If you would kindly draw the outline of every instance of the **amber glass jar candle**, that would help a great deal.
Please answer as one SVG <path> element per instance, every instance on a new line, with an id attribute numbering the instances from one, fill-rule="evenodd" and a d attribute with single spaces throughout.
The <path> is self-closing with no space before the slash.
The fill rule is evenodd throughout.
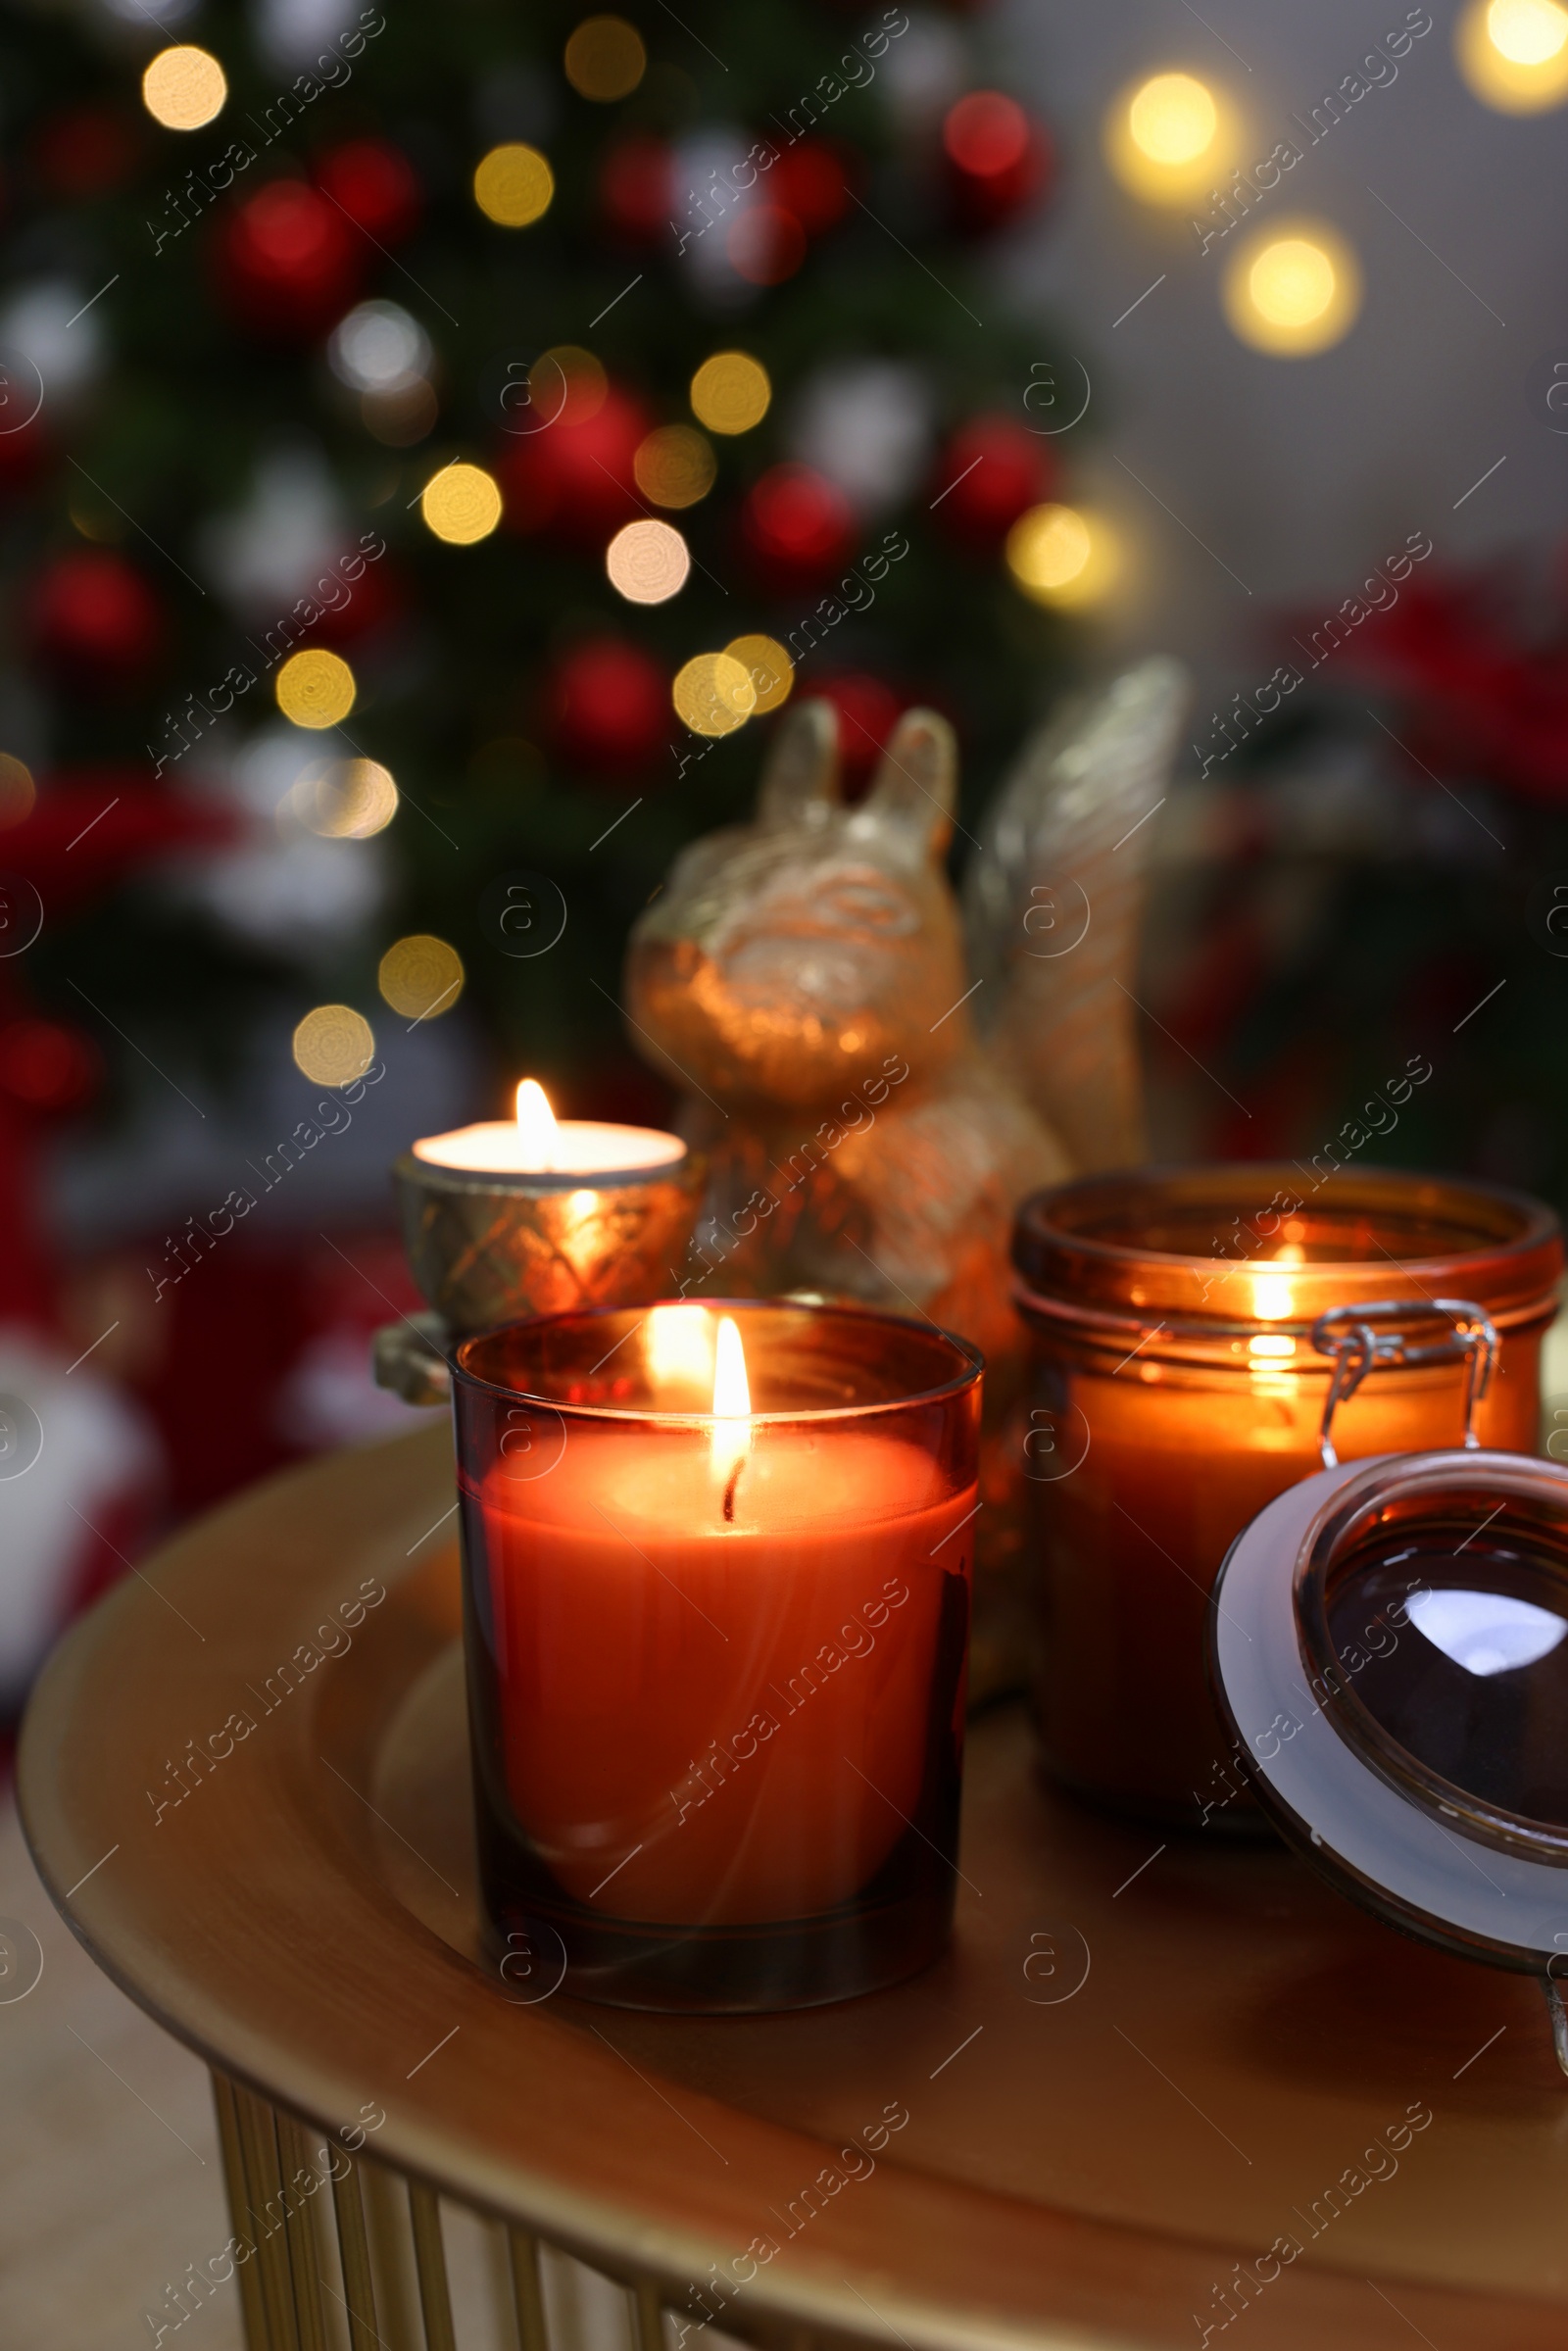
<path id="1" fill-rule="evenodd" d="M 1554 1315 L 1563 1246 L 1555 1217 L 1538 1201 L 1489 1186 L 1396 1172 L 1341 1170 L 1317 1189 L 1295 1166 L 1239 1165 L 1100 1176 L 1034 1197 L 1020 1211 L 1013 1249 L 1019 1307 L 1034 1337 L 1034 1370 L 1024 1466 L 1032 1493 L 1043 1621 L 1035 1691 L 1045 1762 L 1054 1774 L 1091 1798 L 1163 1822 L 1244 1830 L 1257 1822 L 1204 1680 L 1203 1638 L 1207 1597 L 1230 1543 L 1274 1495 L 1323 1465 L 1319 1436 L 1334 1359 L 1313 1347 L 1313 1322 L 1334 1308 L 1398 1300 L 1410 1309 L 1375 1326 L 1446 1358 L 1415 1365 L 1378 1362 L 1337 1411 L 1332 1440 L 1342 1459 L 1461 1445 L 1472 1369 L 1435 1300 L 1467 1301 L 1492 1322 L 1501 1345 L 1473 1427 L 1480 1445 L 1530 1453 L 1538 1447 L 1540 1340 Z"/>

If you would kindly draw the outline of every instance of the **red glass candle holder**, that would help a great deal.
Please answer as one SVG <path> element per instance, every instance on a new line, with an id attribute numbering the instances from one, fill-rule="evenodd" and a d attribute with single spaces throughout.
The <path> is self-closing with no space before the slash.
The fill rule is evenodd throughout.
<path id="1" fill-rule="evenodd" d="M 1241 1165 L 1099 1176 L 1038 1196 L 1021 1209 L 1014 1244 L 1019 1307 L 1034 1336 L 1034 1385 L 1024 1465 L 1034 1496 L 1042 1608 L 1036 1704 L 1045 1761 L 1054 1775 L 1095 1800 L 1170 1825 L 1255 1832 L 1262 1826 L 1204 1682 L 1203 1634 L 1208 1596 L 1229 1546 L 1269 1500 L 1323 1465 L 1326 1404 L 1334 1382 L 1333 1445 L 1344 1459 L 1460 1445 L 1481 1359 L 1454 1340 L 1461 1307 L 1478 1310 L 1471 1338 L 1496 1347 L 1491 1380 L 1474 1408 L 1474 1438 L 1483 1446 L 1529 1453 L 1538 1445 L 1540 1341 L 1555 1312 L 1563 1246 L 1555 1217 L 1536 1200 L 1485 1185 L 1388 1171 L 1341 1169 L 1317 1188 L 1296 1166 Z"/>
<path id="2" fill-rule="evenodd" d="M 457 1353 L 454 1381 L 465 1566 L 466 1650 L 483 1898 L 503 1970 L 616 2005 L 713 2012 L 814 2006 L 904 1979 L 937 1956 L 949 1932 L 954 1898 L 977 1468 L 981 1359 L 937 1329 L 859 1309 L 746 1301 L 551 1315 L 471 1339 Z M 742 1335 L 752 1409 L 744 1419 L 712 1414 L 714 1334 L 726 1314 Z"/>

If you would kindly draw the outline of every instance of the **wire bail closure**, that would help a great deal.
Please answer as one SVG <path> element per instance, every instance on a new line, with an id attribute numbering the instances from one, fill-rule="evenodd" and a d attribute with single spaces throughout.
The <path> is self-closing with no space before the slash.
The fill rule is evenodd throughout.
<path id="1" fill-rule="evenodd" d="M 1464 1447 L 1472 1450 L 1480 1445 L 1474 1427 L 1475 1411 L 1488 1392 L 1500 1345 L 1495 1327 L 1483 1308 L 1470 1301 L 1442 1298 L 1431 1300 L 1431 1311 L 1450 1317 L 1454 1328 L 1445 1337 L 1416 1345 L 1399 1329 L 1378 1332 L 1373 1324 L 1420 1316 L 1426 1311 L 1411 1300 L 1382 1300 L 1328 1309 L 1313 1322 L 1310 1336 L 1314 1349 L 1335 1359 L 1319 1434 L 1320 1454 L 1325 1469 L 1340 1466 L 1331 1432 L 1337 1405 L 1352 1396 L 1369 1371 L 1377 1367 L 1418 1367 L 1463 1359 L 1467 1364 Z"/>

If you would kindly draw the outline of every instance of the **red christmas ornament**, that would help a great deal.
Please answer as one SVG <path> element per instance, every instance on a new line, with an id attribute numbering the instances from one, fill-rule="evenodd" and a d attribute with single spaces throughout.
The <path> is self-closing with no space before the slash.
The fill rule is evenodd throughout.
<path id="1" fill-rule="evenodd" d="M 1018 216 L 1044 189 L 1053 157 L 1049 138 L 1015 101 L 996 91 L 969 92 L 949 111 L 943 124 L 943 146 L 948 164 L 950 199 L 956 225 L 969 231 L 985 231 Z"/>
<path id="2" fill-rule="evenodd" d="M 56 1112 L 75 1108 L 91 1098 L 102 1076 L 102 1057 L 92 1040 L 74 1027 L 44 1018 L 23 1017 L 0 1027 L 0 1089 L 29 1107 Z"/>
<path id="3" fill-rule="evenodd" d="M 980 547 L 999 543 L 1021 514 L 1051 494 L 1056 479 L 1057 467 L 1043 439 L 1010 417 L 987 414 L 970 419 L 953 434 L 941 451 L 930 480 L 930 505 L 936 520 L 950 537 Z"/>
<path id="4" fill-rule="evenodd" d="M 422 192 L 411 162 L 401 150 L 385 140 L 366 136 L 333 148 L 316 161 L 315 175 L 318 188 L 347 216 L 349 220 L 381 245 L 395 245 L 408 237 L 419 221 Z"/>
<path id="5" fill-rule="evenodd" d="M 633 246 L 645 246 L 666 237 L 676 209 L 675 156 L 667 142 L 648 133 L 633 133 L 616 141 L 605 154 L 599 170 L 599 207 L 607 229 L 619 240 Z"/>
<path id="6" fill-rule="evenodd" d="M 840 769 L 844 785 L 852 800 L 868 781 L 873 768 L 907 702 L 872 672 L 848 671 L 831 674 L 810 685 L 810 693 L 833 704 L 838 713 Z"/>
<path id="7" fill-rule="evenodd" d="M 853 182 L 858 175 L 851 152 L 830 140 L 807 138 L 782 151 L 761 184 L 768 200 L 793 215 L 809 238 L 819 237 L 834 228 L 851 210 Z"/>
<path id="8" fill-rule="evenodd" d="M 726 252 L 731 265 L 740 276 L 756 286 L 773 286 L 784 282 L 798 271 L 807 255 L 808 242 L 805 228 L 793 212 L 773 204 L 750 205 L 731 225 L 726 238 Z"/>
<path id="9" fill-rule="evenodd" d="M 804 464 L 783 464 L 768 470 L 751 487 L 742 510 L 742 533 L 756 568 L 765 584 L 776 587 L 807 584 L 820 578 L 844 562 L 854 543 L 855 517 L 848 501 L 835 484 Z"/>
<path id="10" fill-rule="evenodd" d="M 622 638 L 608 635 L 584 641 L 558 660 L 546 686 L 545 705 L 546 727 L 559 753 L 572 765 L 601 775 L 631 774 L 650 765 L 661 755 L 672 732 L 668 678 L 659 663 L 639 647 Z"/>
<path id="11" fill-rule="evenodd" d="M 591 414 L 572 417 L 571 403 L 557 420 L 522 435 L 497 460 L 508 528 L 525 534 L 545 532 L 575 543 L 601 547 L 610 533 L 646 510 L 636 488 L 633 465 L 636 451 L 651 426 L 641 403 L 612 386 Z"/>
<path id="12" fill-rule="evenodd" d="M 54 560 L 37 581 L 31 601 L 31 631 L 39 656 L 68 683 L 102 690 L 124 685 L 138 676 L 158 655 L 163 637 L 163 614 L 158 600 L 137 569 L 119 553 L 98 549 L 73 552 Z"/>
<path id="13" fill-rule="evenodd" d="M 226 218 L 218 246 L 218 283 L 239 324 L 277 339 L 305 340 L 324 330 L 343 314 L 358 290 L 364 256 L 371 251 L 341 211 L 315 188 L 282 177 L 269 183 Z"/>

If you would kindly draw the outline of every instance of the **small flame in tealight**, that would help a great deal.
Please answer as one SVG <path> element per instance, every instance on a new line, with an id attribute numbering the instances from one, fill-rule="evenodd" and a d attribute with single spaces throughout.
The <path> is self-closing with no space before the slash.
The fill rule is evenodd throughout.
<path id="1" fill-rule="evenodd" d="M 724 1483 L 724 1517 L 734 1519 L 736 1484 L 751 1442 L 751 1397 L 744 1349 L 738 1326 L 731 1316 L 722 1316 L 718 1323 L 714 1359 L 712 1402 L 711 1457 L 715 1476 Z"/>
<path id="2" fill-rule="evenodd" d="M 525 1165 L 539 1172 L 554 1171 L 558 1137 L 558 1124 L 544 1089 L 533 1079 L 525 1079 L 516 1087 L 515 1117 Z"/>

